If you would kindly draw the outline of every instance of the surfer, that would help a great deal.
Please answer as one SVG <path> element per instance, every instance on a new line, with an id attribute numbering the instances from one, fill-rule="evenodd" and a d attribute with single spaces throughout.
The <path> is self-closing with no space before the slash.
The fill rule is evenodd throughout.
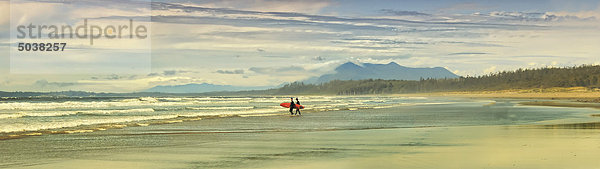
<path id="1" fill-rule="evenodd" d="M 294 97 L 290 98 L 291 100 L 289 108 L 289 111 L 291 115 L 295 115 L 294 114 L 293 112 L 294 108 L 296 108 L 293 98 Z"/>
<path id="2" fill-rule="evenodd" d="M 300 109 L 298 106 L 296 109 L 296 114 L 301 115 Z M 296 99 L 296 103 L 297 105 L 301 105 L 297 97 Z M 293 100 L 292 101 L 293 103 Z"/>

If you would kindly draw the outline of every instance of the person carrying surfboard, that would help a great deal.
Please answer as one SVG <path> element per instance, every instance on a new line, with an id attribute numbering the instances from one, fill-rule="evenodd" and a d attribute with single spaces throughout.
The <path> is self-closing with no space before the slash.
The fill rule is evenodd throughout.
<path id="1" fill-rule="evenodd" d="M 298 108 L 300 107 L 296 108 L 296 113 L 297 115 L 301 115 L 300 108 Z M 301 105 L 297 97 L 296 99 L 296 103 L 297 105 Z M 293 99 L 292 102 L 293 104 Z"/>
<path id="2" fill-rule="evenodd" d="M 294 108 L 296 108 L 293 98 L 294 97 L 290 98 L 291 100 L 289 108 L 289 111 L 291 115 L 295 115 L 294 114 L 293 112 Z"/>

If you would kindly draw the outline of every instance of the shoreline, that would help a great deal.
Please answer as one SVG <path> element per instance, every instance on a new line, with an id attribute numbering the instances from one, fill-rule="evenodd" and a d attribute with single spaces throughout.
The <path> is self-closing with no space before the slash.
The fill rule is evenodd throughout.
<path id="1" fill-rule="evenodd" d="M 487 91 L 465 92 L 439 92 L 431 93 L 409 94 L 402 94 L 397 96 L 405 96 L 440 97 L 452 97 L 475 98 L 511 99 L 518 99 L 531 100 L 529 101 L 524 101 L 519 103 L 520 105 L 539 106 L 561 107 L 576 108 L 591 108 L 600 109 L 600 92 L 596 91 L 579 90 L 567 92 L 530 92 L 533 90 L 522 90 L 518 91 L 512 90 L 505 90 L 503 91 Z M 594 114 L 590 117 L 600 117 L 600 114 Z M 540 101 L 540 99 L 544 99 L 548 101 Z"/>
<path id="2" fill-rule="evenodd" d="M 475 91 L 453 92 L 439 92 L 423 93 L 401 94 L 395 94 L 391 96 L 415 97 L 417 96 L 424 97 L 451 97 L 474 98 L 492 98 L 515 99 L 532 99 L 563 100 L 575 102 L 586 103 L 600 103 L 600 91 L 596 90 L 590 90 L 585 88 L 579 87 L 575 87 L 571 88 L 542 89 L 505 90 L 489 91 Z M 567 107 L 574 107 L 572 106 L 564 105 Z M 553 105 L 547 105 L 550 106 L 556 106 L 555 104 Z"/>
<path id="3" fill-rule="evenodd" d="M 418 96 L 441 97 L 460 97 L 483 98 L 502 98 L 525 99 L 553 99 L 570 100 L 577 99 L 581 102 L 587 101 L 590 102 L 596 102 L 600 103 L 600 92 L 537 92 L 531 93 L 503 91 L 484 91 L 480 92 L 442 92 L 426 93 L 404 94 L 394 94 L 394 96 Z"/>
<path id="4" fill-rule="evenodd" d="M 475 98 L 479 99 L 484 98 L 507 99 L 525 99 L 517 104 L 521 105 L 536 106 L 565 107 L 574 108 L 593 108 L 600 109 L 600 92 L 538 92 L 500 91 L 482 91 L 480 92 L 448 92 L 426 93 L 400 94 L 386 95 L 394 97 L 447 97 L 470 98 Z M 133 127 L 177 123 L 187 121 L 194 121 L 202 119 L 206 119 L 227 117 L 248 116 L 263 116 L 266 114 L 238 114 L 236 115 L 228 115 L 184 117 L 182 116 L 171 119 L 153 120 L 137 121 L 114 124 L 97 124 L 63 128 L 38 130 L 39 131 L 20 131 L 16 132 L 0 133 L 0 141 L 5 140 L 18 139 L 32 136 L 36 136 L 58 134 L 63 134 L 82 133 L 106 130 L 109 129 L 119 129 L 127 127 Z M 591 114 L 590 118 L 600 117 L 600 114 Z M 288 113 L 267 114 L 270 115 L 280 115 L 284 116 Z M 304 113 L 314 113 L 309 110 Z M 337 110 L 351 110 L 349 108 Z M 362 109 L 371 109 L 369 108 L 359 108 Z M 332 110 L 323 110 L 326 112 Z M 562 124 L 565 125 L 573 125 L 571 124 Z M 368 95 L 360 95 L 363 96 L 370 96 Z"/>
<path id="5" fill-rule="evenodd" d="M 568 124 L 560 123 L 578 113 L 595 114 L 598 110 L 582 110 L 547 108 L 537 108 L 529 106 L 515 107 L 519 102 L 535 100 L 518 100 L 508 104 L 487 104 L 490 99 L 478 99 L 486 102 L 473 102 L 469 99 L 455 98 L 436 98 L 432 96 L 431 100 L 438 101 L 461 100 L 466 104 L 455 103 L 420 106 L 401 106 L 393 108 L 329 111 L 321 113 L 308 113 L 301 118 L 284 115 L 219 118 L 199 118 L 195 120 L 184 120 L 156 125 L 150 123 L 134 124 L 130 127 L 108 129 L 95 132 L 77 132 L 61 134 L 47 134 L 19 139 L 1 140 L 5 145 L 2 154 L 5 162 L 0 167 L 13 168 L 63 168 L 67 166 L 87 166 L 91 168 L 115 167 L 120 168 L 317 168 L 454 168 L 483 168 L 492 164 L 505 168 L 516 165 L 528 168 L 566 168 L 575 164 L 586 167 L 598 166 L 588 160 L 598 156 L 598 127 L 597 123 Z M 569 156 L 578 158 L 564 158 L 565 147 L 569 147 Z M 547 120 L 560 122 L 556 124 L 535 122 Z M 465 159 L 472 159 L 467 163 L 459 163 Z M 506 157 L 506 160 L 498 161 L 499 157 Z M 424 159 L 437 159 L 435 163 Z"/>

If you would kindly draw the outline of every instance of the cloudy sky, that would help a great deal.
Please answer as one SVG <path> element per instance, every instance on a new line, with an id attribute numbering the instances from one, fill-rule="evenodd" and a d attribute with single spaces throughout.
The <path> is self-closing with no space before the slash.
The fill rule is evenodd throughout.
<path id="1" fill-rule="evenodd" d="M 600 64 L 600 1 L 594 0 L 565 1 L 553 0 L 510 0 L 496 1 L 428 0 L 332 1 L 322 0 L 208 0 L 200 1 L 178 0 L 152 1 L 149 5 L 152 10 L 141 9 L 138 1 L 56 1 L 48 0 L 31 2 L 19 7 L 24 14 L 12 17 L 9 1 L 0 1 L 0 91 L 48 91 L 75 90 L 111 92 L 126 92 L 139 91 L 158 85 L 174 85 L 194 83 L 209 83 L 223 85 L 250 86 L 271 86 L 321 75 L 330 72 L 337 66 L 345 62 L 388 63 L 392 61 L 404 66 L 415 67 L 444 67 L 460 76 L 475 76 L 505 70 L 554 66 L 559 67 L 586 64 Z M 50 20 L 57 18 L 73 22 L 89 19 L 151 17 L 151 49 L 148 61 L 140 61 L 150 68 L 147 72 L 85 73 L 26 73 L 12 72 L 10 58 L 11 19 Z M 95 65 L 113 65 L 136 52 L 128 49 L 132 44 L 113 44 L 105 46 L 95 46 L 98 50 L 79 49 L 81 57 L 88 55 L 114 57 L 115 63 L 103 62 Z M 100 51 L 117 51 L 118 54 Z"/>

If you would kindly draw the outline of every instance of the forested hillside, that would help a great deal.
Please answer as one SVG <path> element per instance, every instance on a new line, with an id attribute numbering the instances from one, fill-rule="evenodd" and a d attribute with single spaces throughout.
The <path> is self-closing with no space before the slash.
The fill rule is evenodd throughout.
<path id="1" fill-rule="evenodd" d="M 561 87 L 581 87 L 596 88 L 600 87 L 600 66 L 586 65 L 573 67 L 556 68 L 520 69 L 513 71 L 506 71 L 475 77 L 464 77 L 449 79 L 422 79 L 417 81 L 397 80 L 357 80 L 341 81 L 337 80 L 326 83 L 318 84 L 306 84 L 299 82 L 288 84 L 281 88 L 264 91 L 270 94 L 332 94 L 343 95 L 366 94 L 382 94 L 405 93 L 432 92 L 455 91 L 477 91 L 496 90 L 519 89 L 544 88 Z"/>

